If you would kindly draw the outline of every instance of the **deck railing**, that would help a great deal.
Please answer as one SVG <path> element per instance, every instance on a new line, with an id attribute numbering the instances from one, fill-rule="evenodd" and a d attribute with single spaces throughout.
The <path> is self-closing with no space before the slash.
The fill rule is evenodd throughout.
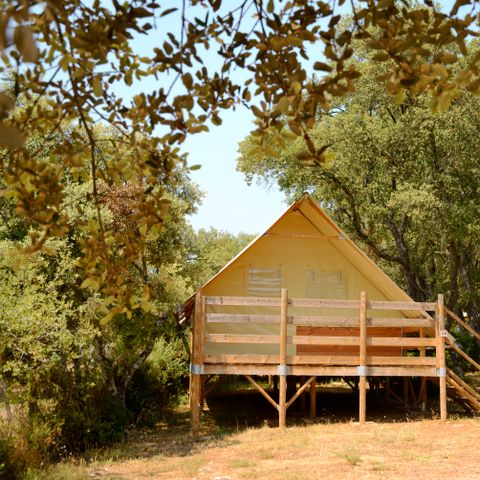
<path id="1" fill-rule="evenodd" d="M 445 353 L 445 340 L 448 334 L 444 329 L 445 315 L 443 296 L 439 295 L 438 302 L 370 301 L 364 291 L 358 300 L 345 300 L 289 298 L 287 290 L 283 288 L 280 298 L 269 297 L 197 296 L 193 329 L 192 378 L 205 374 L 279 375 L 280 382 L 280 399 L 278 404 L 281 424 L 288 404 L 285 399 L 286 375 L 313 376 L 359 376 L 360 421 L 365 421 L 366 376 L 403 376 L 440 377 L 441 417 L 446 418 Z M 231 350 L 254 345 L 258 351 L 276 348 L 276 353 L 210 353 L 219 344 L 231 346 Z M 234 333 L 222 330 L 222 325 L 237 326 L 244 325 L 247 332 L 251 325 L 267 326 L 266 333 Z M 383 311 L 400 312 L 391 316 L 381 316 Z M 434 312 L 433 318 L 426 312 Z"/>

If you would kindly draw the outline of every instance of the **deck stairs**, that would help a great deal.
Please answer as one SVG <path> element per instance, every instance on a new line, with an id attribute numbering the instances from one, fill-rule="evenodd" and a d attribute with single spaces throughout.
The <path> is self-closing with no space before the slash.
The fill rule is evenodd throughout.
<path id="1" fill-rule="evenodd" d="M 464 380 L 457 375 L 449 368 L 447 371 L 447 396 L 451 399 L 465 410 L 474 413 L 480 413 L 480 393 L 476 390 Z"/>
<path id="2" fill-rule="evenodd" d="M 454 401 L 467 411 L 474 413 L 480 413 L 480 393 L 478 389 L 468 383 L 449 368 L 446 373 L 447 393 L 448 397 Z M 474 370 L 480 371 L 480 364 L 466 354 L 453 336 L 448 333 L 446 339 L 446 349 L 452 351 L 462 357 L 474 367 Z M 471 335 L 480 340 L 480 334 L 477 332 L 453 312 L 445 307 L 446 314 L 461 327 L 467 330 Z"/>

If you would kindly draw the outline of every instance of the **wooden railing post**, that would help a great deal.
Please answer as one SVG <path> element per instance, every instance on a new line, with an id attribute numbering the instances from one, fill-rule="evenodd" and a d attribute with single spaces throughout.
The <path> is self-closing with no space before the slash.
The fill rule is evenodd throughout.
<path id="1" fill-rule="evenodd" d="M 279 374 L 279 400 L 278 404 L 279 416 L 279 428 L 285 428 L 286 424 L 286 418 L 287 402 L 286 398 L 287 392 L 287 330 L 288 308 L 288 291 L 284 288 L 281 292 L 280 324 L 280 334 L 279 357 L 278 376 Z"/>
<path id="2" fill-rule="evenodd" d="M 315 419 L 316 415 L 316 377 L 310 384 L 310 417 Z"/>
<path id="3" fill-rule="evenodd" d="M 427 377 L 421 377 L 421 383 L 419 392 L 418 397 L 418 402 L 420 403 L 422 412 L 426 412 L 427 396 Z M 419 356 L 423 358 L 426 357 L 426 347 L 419 347 Z M 425 329 L 420 327 L 419 332 L 419 338 L 425 338 Z"/>
<path id="4" fill-rule="evenodd" d="M 445 347 L 445 319 L 444 298 L 444 294 L 439 294 L 436 309 L 436 317 L 435 321 L 436 325 L 437 346 L 437 350 L 436 354 L 437 358 L 437 376 L 439 377 L 440 415 L 441 422 L 445 422 L 447 418 L 447 403 L 446 380 L 446 370 Z"/>
<path id="5" fill-rule="evenodd" d="M 360 323 L 359 342 L 360 340 L 359 349 L 359 365 L 358 369 L 359 381 L 359 420 L 360 424 L 364 424 L 366 420 L 366 382 L 367 368 L 366 364 L 367 350 L 367 297 L 366 291 L 362 291 L 360 299 Z"/>
<path id="6" fill-rule="evenodd" d="M 205 299 L 198 291 L 196 295 L 193 329 L 193 335 L 190 371 L 190 394 L 191 424 L 193 433 L 197 434 L 200 427 L 200 416 L 202 404 L 202 383 L 203 367 L 204 336 L 205 314 Z"/>

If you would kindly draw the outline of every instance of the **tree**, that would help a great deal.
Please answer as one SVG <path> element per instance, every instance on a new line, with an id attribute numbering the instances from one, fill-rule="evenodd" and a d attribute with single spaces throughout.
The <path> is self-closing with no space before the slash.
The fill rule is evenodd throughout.
<path id="1" fill-rule="evenodd" d="M 377 53 L 367 46 L 355 60 L 356 68 L 363 74 L 355 83 L 355 92 L 347 96 L 329 112 L 321 116 L 316 127 L 309 131 L 309 136 L 316 146 L 329 145 L 326 154 L 327 161 L 320 165 L 301 155 L 306 150 L 305 139 L 292 140 L 285 148 L 273 137 L 268 140 L 273 155 L 265 156 L 257 138 L 251 135 L 240 146 L 239 168 L 251 182 L 255 177 L 268 182 L 275 182 L 293 198 L 305 191 L 311 191 L 342 227 L 377 261 L 418 301 L 434 298 L 437 293 L 446 292 L 448 305 L 460 312 L 466 311 L 479 329 L 478 298 L 480 267 L 477 245 L 480 238 L 479 211 L 480 192 L 478 178 L 480 163 L 477 144 L 480 104 L 478 98 L 463 90 L 444 113 L 432 113 L 430 99 L 424 94 L 413 97 L 407 94 L 400 103 L 390 96 L 386 88 L 375 81 L 386 69 L 373 60 Z M 476 55 L 479 48 L 472 44 L 470 55 Z M 286 127 L 283 134 L 289 136 Z"/>
<path id="2" fill-rule="evenodd" d="M 184 263 L 184 275 L 188 280 L 189 286 L 195 290 L 200 287 L 209 280 L 239 253 L 249 243 L 254 239 L 254 235 L 243 233 L 236 235 L 213 228 L 209 230 L 201 229 L 197 232 L 191 231 L 186 240 L 187 244 L 187 256 Z"/>
<path id="3" fill-rule="evenodd" d="M 128 397 L 135 376 L 143 366 L 158 341 L 161 348 L 170 339 L 173 328 L 172 310 L 191 293 L 182 274 L 186 245 L 184 233 L 187 228 L 185 216 L 193 211 L 198 200 L 198 192 L 185 175 L 163 195 L 169 198 L 169 214 L 164 219 L 162 231 L 146 242 L 140 261 L 123 270 L 123 284 L 140 297 L 150 295 L 148 310 L 119 311 L 109 305 L 90 284 L 95 277 L 87 277 L 82 267 L 81 245 L 87 236 L 84 228 L 97 213 L 89 193 L 91 182 L 87 177 L 83 183 L 64 177 L 64 209 L 70 222 L 67 235 L 58 239 L 46 239 L 43 250 L 32 253 L 27 263 L 14 248 L 16 242 L 28 243 L 28 231 L 15 210 L 13 199 L 3 198 L 0 207 L 3 222 L 0 241 L 0 304 L 2 311 L 0 322 L 0 386 L 5 399 L 16 405 L 15 414 L 27 410 L 22 441 L 28 443 L 31 451 L 39 451 L 42 460 L 49 456 L 57 456 L 95 444 L 102 444 L 121 434 L 125 425 L 132 419 Z M 110 240 L 110 249 L 118 254 L 128 248 L 131 231 L 138 230 L 136 204 L 141 183 L 125 183 L 114 188 L 99 181 L 99 194 L 104 198 L 102 215 L 107 229 L 112 225 L 115 235 Z M 174 374 L 178 377 L 187 371 L 185 355 L 172 343 L 165 347 L 171 361 L 186 368 L 167 369 L 162 378 Z M 105 149 L 101 153 L 106 157 L 109 152 Z M 157 386 L 164 380 L 157 380 Z"/>
<path id="4" fill-rule="evenodd" d="M 30 250 L 41 249 L 48 237 L 65 235 L 68 221 L 62 207 L 64 171 L 80 176 L 88 172 L 96 215 L 91 221 L 88 241 L 81 243 L 84 267 L 98 292 L 106 298 L 112 296 L 111 284 L 119 285 L 123 269 L 140 260 L 148 235 L 155 235 L 164 221 L 165 207 L 164 187 L 175 182 L 174 170 L 185 165 L 186 157 L 179 150 L 187 135 L 198 133 L 221 122 L 221 111 L 244 103 L 256 116 L 258 135 L 280 135 L 283 115 L 288 117 L 290 130 L 307 140 L 305 155 L 322 163 L 325 159 L 325 145 L 318 145 L 308 137 L 319 109 L 328 112 L 331 102 L 352 92 L 361 72 L 350 60 L 355 54 L 355 42 L 362 38 L 376 51 L 374 62 L 390 62 L 381 80 L 391 94 L 412 96 L 430 91 L 436 110 L 444 110 L 463 87 L 473 92 L 479 92 L 478 56 L 469 57 L 460 69 L 453 69 L 466 55 L 465 39 L 477 35 L 476 21 L 477 3 L 472 0 L 457 0 L 448 14 L 444 14 L 429 0 L 411 7 L 405 2 L 387 0 L 366 2 L 364 6 L 351 5 L 352 23 L 345 29 L 338 23 L 346 8 L 343 0 L 336 3 L 321 1 L 239 0 L 235 5 L 219 0 L 183 0 L 178 7 L 162 7 L 155 2 L 136 0 L 127 3 L 73 0 L 38 2 L 6 1 L 0 20 L 1 71 L 9 73 L 12 83 L 0 96 L 0 142 L 11 149 L 3 156 L 0 168 L 8 173 L 6 190 L 16 201 L 32 233 Z M 135 247 L 119 269 L 121 260 L 110 255 L 109 242 L 113 232 L 106 227 L 102 215 L 103 198 L 99 189 L 100 180 L 114 186 L 129 178 L 144 179 L 138 202 L 139 229 L 130 239 Z M 106 165 L 100 152 L 105 143 L 97 138 L 93 125 L 100 120 L 111 125 L 116 131 L 116 160 Z M 120 85 L 144 82 L 149 78 L 159 79 L 160 87 L 123 98 L 115 94 Z M 113 291 L 116 306 L 129 311 L 143 304 L 128 288 Z M 48 160 L 37 161 L 44 147 L 31 145 L 30 136 L 40 130 L 46 138 L 61 137 L 61 141 L 49 144 Z M 166 31 L 151 51 L 135 51 L 137 38 L 162 30 Z M 316 83 L 309 82 L 309 44 L 323 46 L 312 67 L 323 74 Z M 204 59 L 208 49 L 216 49 L 220 65 L 211 68 Z M 77 121 L 83 128 L 66 132 L 65 121 Z M 77 151 L 78 140 L 87 140 L 87 150 Z M 22 104 L 27 107 L 16 111 L 14 105 Z M 457 45 L 460 55 L 450 50 Z M 236 71 L 246 72 L 235 78 Z"/>

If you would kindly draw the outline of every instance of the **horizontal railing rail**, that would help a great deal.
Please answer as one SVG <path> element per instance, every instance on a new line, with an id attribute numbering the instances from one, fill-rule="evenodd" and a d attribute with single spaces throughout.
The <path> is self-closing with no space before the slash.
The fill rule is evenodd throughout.
<path id="1" fill-rule="evenodd" d="M 287 325 L 308 326 L 339 327 L 355 328 L 359 326 L 358 317 L 336 316 L 318 316 L 296 315 L 289 315 L 287 318 Z M 280 315 L 244 314 L 206 313 L 206 323 L 224 323 L 267 324 L 280 324 Z M 367 327 L 395 327 L 402 328 L 406 327 L 419 328 L 434 328 L 434 320 L 430 318 L 386 317 L 367 317 Z"/>
<path id="2" fill-rule="evenodd" d="M 434 319 L 425 312 L 435 310 L 435 302 L 376 301 L 363 299 L 365 311 L 417 312 L 411 316 L 371 316 L 365 315 L 363 322 L 356 316 L 341 314 L 345 310 L 361 310 L 363 300 L 313 299 L 308 298 L 217 296 L 204 296 L 203 301 L 203 338 L 207 351 L 218 351 L 218 345 L 240 345 L 244 345 L 251 352 L 253 348 L 261 352 L 261 345 L 265 345 L 265 353 L 231 354 L 204 354 L 202 363 L 213 364 L 282 364 L 280 356 L 267 352 L 285 342 L 284 350 L 289 351 L 285 361 L 290 365 L 338 365 L 351 366 L 360 364 L 360 348 L 364 344 L 367 354 L 366 365 L 374 365 L 434 367 L 437 361 L 433 355 L 439 344 L 438 333 Z M 328 310 L 328 315 L 310 315 L 306 312 L 298 313 L 297 309 Z M 241 333 L 241 325 L 262 326 L 257 333 L 249 327 Z M 332 350 L 339 350 L 337 354 L 322 354 L 322 347 Z M 303 348 L 302 353 L 290 354 L 292 349 Z M 405 332 L 418 332 L 418 336 L 406 336 Z M 288 332 L 282 336 L 282 323 Z M 382 354 L 375 354 L 375 349 L 382 349 Z M 232 307 L 240 307 L 241 311 L 237 313 Z M 261 307 L 255 313 L 248 310 Z M 425 336 L 425 332 L 433 333 L 434 336 Z M 406 351 L 413 352 L 410 356 L 405 355 Z M 291 327 L 297 327 L 295 335 Z"/>
<path id="3" fill-rule="evenodd" d="M 445 343 L 451 343 L 456 348 L 455 341 L 445 329 L 445 313 L 443 295 L 439 295 L 437 302 L 384 301 L 368 300 L 366 292 L 361 292 L 360 300 L 289 298 L 287 290 L 283 288 L 279 297 L 205 296 L 197 291 L 193 329 L 191 376 L 192 416 L 194 423 L 199 421 L 200 378 L 204 375 L 244 375 L 261 390 L 252 375 L 277 375 L 279 379 L 279 398 L 277 403 L 264 393 L 279 412 L 279 425 L 285 425 L 286 410 L 296 397 L 286 401 L 286 375 L 309 376 L 312 383 L 317 376 L 357 376 L 358 380 L 360 422 L 365 422 L 367 376 L 439 377 L 440 417 L 445 421 L 447 412 L 446 393 L 447 370 L 445 360 Z"/>

